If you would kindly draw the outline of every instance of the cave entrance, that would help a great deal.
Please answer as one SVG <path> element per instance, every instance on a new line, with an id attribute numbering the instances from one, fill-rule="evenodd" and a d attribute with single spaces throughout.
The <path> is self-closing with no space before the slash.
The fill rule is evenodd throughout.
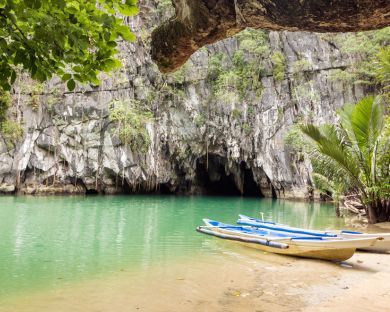
<path id="1" fill-rule="evenodd" d="M 232 173 L 226 173 L 225 169 L 226 159 L 216 155 L 209 155 L 208 160 L 208 166 L 206 157 L 198 158 L 196 165 L 196 172 L 197 182 L 204 195 L 223 196 L 243 196 L 264 197 L 259 187 L 255 181 L 251 170 L 247 168 L 245 162 L 241 163 L 239 170 L 237 170 L 237 177 Z"/>
<path id="2" fill-rule="evenodd" d="M 227 175 L 225 171 L 225 165 L 226 159 L 218 156 L 213 155 L 209 155 L 208 160 L 204 157 L 197 159 L 196 170 L 197 181 L 202 190 L 205 195 L 226 196 L 239 196 L 242 194 L 236 185 L 233 175 Z"/>
<path id="3" fill-rule="evenodd" d="M 97 195 L 99 194 L 98 190 L 94 189 L 86 189 L 86 190 L 85 194 L 88 195 Z"/>
<path id="4" fill-rule="evenodd" d="M 247 167 L 245 162 L 241 162 L 240 167 L 242 175 L 243 183 L 243 191 L 242 195 L 248 197 L 264 197 L 264 196 L 259 186 L 254 179 L 253 172 L 248 168 Z"/>

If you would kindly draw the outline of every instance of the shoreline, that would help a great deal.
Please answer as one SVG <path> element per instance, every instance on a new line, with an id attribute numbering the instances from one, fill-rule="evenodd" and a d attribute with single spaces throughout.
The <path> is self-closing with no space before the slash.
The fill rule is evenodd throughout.
<path id="1" fill-rule="evenodd" d="M 297 311 L 309 312 L 322 311 L 380 311 L 379 307 L 387 307 L 390 303 L 390 254 L 379 254 L 364 252 L 358 252 L 349 260 L 339 264 L 331 262 L 289 257 L 266 253 L 228 243 L 211 240 L 211 244 L 218 249 L 218 254 L 212 257 L 203 255 L 194 259 L 176 263 L 164 268 L 158 266 L 139 275 L 129 271 L 125 268 L 119 272 L 98 279 L 80 282 L 52 291 L 44 291 L 21 297 L 0 304 L 0 309 L 10 312 L 59 312 L 72 311 L 76 312 L 109 311 L 113 312 L 132 311 L 164 312 L 173 311 L 189 312 L 196 311 L 221 311 L 244 312 L 274 311 L 278 312 Z"/>

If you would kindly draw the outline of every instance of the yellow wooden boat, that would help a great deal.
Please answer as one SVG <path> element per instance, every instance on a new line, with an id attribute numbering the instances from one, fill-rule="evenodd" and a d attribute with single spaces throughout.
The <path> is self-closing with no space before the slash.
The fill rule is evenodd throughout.
<path id="1" fill-rule="evenodd" d="M 201 226 L 197 228 L 199 232 L 238 242 L 240 244 L 267 252 L 302 257 L 338 261 L 343 261 L 352 257 L 357 248 L 362 248 L 371 246 L 376 242 L 377 237 L 353 239 L 332 239 L 306 235 L 302 236 L 296 235 L 290 235 L 281 232 L 262 229 L 254 229 L 246 227 L 224 224 L 220 222 L 207 219 L 203 219 L 206 226 Z"/>

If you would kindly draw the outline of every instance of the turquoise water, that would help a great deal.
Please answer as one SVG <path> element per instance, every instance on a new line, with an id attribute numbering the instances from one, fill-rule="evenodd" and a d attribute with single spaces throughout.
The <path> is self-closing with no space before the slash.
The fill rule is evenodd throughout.
<path id="1" fill-rule="evenodd" d="M 223 197 L 128 196 L 93 197 L 0 197 L 0 298 L 39 289 L 51 289 L 123 270 L 138 272 L 147 271 L 156 266 L 163 266 L 176 261 L 195 259 L 197 255 L 211 254 L 217 252 L 211 245 L 204 242 L 215 238 L 197 233 L 194 228 L 202 223 L 202 218 L 206 217 L 229 223 L 234 223 L 239 213 L 256 216 L 263 212 L 266 219 L 309 228 L 341 228 L 345 225 L 343 219 L 337 218 L 332 205 L 270 200 L 266 199 Z"/>

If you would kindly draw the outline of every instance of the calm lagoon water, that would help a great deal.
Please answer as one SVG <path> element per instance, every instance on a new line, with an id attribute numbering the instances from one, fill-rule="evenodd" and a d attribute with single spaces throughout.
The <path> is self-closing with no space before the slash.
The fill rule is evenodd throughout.
<path id="1" fill-rule="evenodd" d="M 196 232 L 195 228 L 202 223 L 202 218 L 216 219 L 228 223 L 234 223 L 239 213 L 260 217 L 260 212 L 264 213 L 264 219 L 310 228 L 343 228 L 344 220 L 336 217 L 334 207 L 328 204 L 293 202 L 265 199 L 230 197 L 185 197 L 163 196 L 93 196 L 91 197 L 0 197 L 0 299 L 40 290 L 51 290 L 124 270 L 139 276 L 158 266 L 160 268 L 178 261 L 195 261 L 199 255 L 213 257 L 220 252 L 214 245 L 206 243 L 214 238 Z"/>

